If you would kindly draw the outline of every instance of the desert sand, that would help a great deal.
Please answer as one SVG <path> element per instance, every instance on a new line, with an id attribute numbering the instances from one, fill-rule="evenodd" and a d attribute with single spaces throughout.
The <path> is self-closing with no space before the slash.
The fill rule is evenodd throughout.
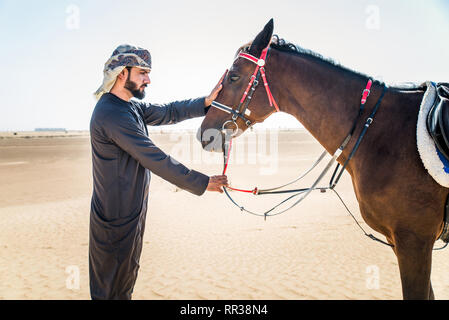
<path id="1" fill-rule="evenodd" d="M 362 232 L 333 193 L 315 191 L 291 211 L 267 219 L 243 213 L 222 194 L 206 192 L 201 198 L 181 190 L 153 174 L 150 189 L 150 200 L 139 274 L 133 295 L 134 299 L 352 299 L 402 299 L 397 261 L 391 249 L 364 236 Z M 88 243 L 89 213 L 92 182 L 89 132 L 61 133 L 5 133 L 0 136 L 0 299 L 90 299 L 88 280 Z M 245 188 L 277 186 L 293 179 L 310 167 L 323 149 L 305 130 L 264 134 L 248 133 L 241 137 L 240 153 L 232 155 L 228 176 L 233 186 Z M 222 159 L 219 154 L 210 154 L 201 150 L 192 132 L 150 132 L 151 139 L 161 148 L 189 167 L 210 175 L 222 173 Z M 433 254 L 432 284 L 437 299 L 449 299 L 449 248 Z M 362 221 L 349 176 L 345 173 L 337 189 L 365 231 L 384 239 Z M 262 211 L 267 209 L 286 196 L 257 196 L 231 193 L 245 208 Z M 295 187 L 308 187 L 324 166 L 320 166 Z M 265 140 L 267 149 L 263 150 L 263 143 L 256 148 L 254 142 Z M 330 175 L 320 185 L 328 185 Z"/>

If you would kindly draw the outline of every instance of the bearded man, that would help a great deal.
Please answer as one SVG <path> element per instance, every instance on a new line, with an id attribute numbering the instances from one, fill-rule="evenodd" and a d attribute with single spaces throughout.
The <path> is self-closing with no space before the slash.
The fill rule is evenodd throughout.
<path id="1" fill-rule="evenodd" d="M 131 98 L 143 99 L 145 95 L 145 88 L 150 84 L 151 56 L 148 50 L 128 45 L 121 45 L 113 53 L 104 68 L 104 82 L 95 94 L 98 101 L 93 112 L 90 124 L 93 168 L 93 193 L 91 203 L 89 237 L 89 269 L 91 299 L 131 299 L 138 271 L 143 239 L 149 191 L 150 173 L 153 173 L 173 184 L 198 196 L 207 191 L 223 192 L 222 187 L 227 185 L 227 176 L 209 176 L 188 168 L 165 153 L 152 142 L 148 135 L 147 124 L 151 126 L 173 124 L 186 119 L 204 116 L 208 108 L 221 89 L 220 81 L 208 97 L 173 102 L 163 105 L 152 104 L 134 100 Z"/>

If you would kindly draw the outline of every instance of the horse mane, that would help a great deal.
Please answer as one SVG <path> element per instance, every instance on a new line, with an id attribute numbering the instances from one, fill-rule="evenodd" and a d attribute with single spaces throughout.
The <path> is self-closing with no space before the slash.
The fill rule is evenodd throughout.
<path id="1" fill-rule="evenodd" d="M 302 56 L 306 56 L 324 63 L 328 64 L 341 70 L 345 72 L 349 72 L 365 78 L 372 78 L 367 75 L 351 69 L 344 66 L 337 62 L 333 59 L 328 57 L 324 57 L 324 56 L 314 51 L 300 47 L 300 46 L 287 41 L 281 38 L 277 35 L 273 35 L 273 39 L 271 43 L 270 47 L 277 50 L 295 55 Z"/>
<path id="2" fill-rule="evenodd" d="M 342 65 L 338 62 L 333 59 L 322 55 L 316 52 L 309 49 L 306 49 L 296 44 L 287 41 L 281 38 L 277 35 L 273 35 L 272 41 L 270 45 L 270 48 L 283 52 L 294 55 L 310 58 L 320 63 L 323 63 L 336 68 L 344 72 L 367 79 L 372 79 L 374 83 L 379 84 L 383 84 L 383 81 L 370 76 L 360 72 L 354 70 Z M 403 91 L 406 90 L 414 91 L 422 89 L 423 84 L 419 83 L 391 83 L 387 86 L 391 89 L 395 89 Z M 244 52 L 249 53 L 249 50 L 252 44 L 252 40 L 239 48 L 236 53 L 234 59 L 238 56 L 239 52 Z"/>

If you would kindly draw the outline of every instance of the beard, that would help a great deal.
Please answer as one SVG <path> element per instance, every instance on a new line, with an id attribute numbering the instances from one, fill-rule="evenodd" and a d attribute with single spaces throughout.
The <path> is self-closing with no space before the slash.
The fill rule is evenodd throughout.
<path id="1" fill-rule="evenodd" d="M 143 85 L 139 88 L 137 84 L 129 79 L 129 76 L 124 86 L 127 89 L 132 93 L 133 97 L 138 98 L 136 99 L 142 100 L 145 96 L 145 89 L 146 85 Z M 144 88 L 143 89 L 143 90 L 140 89 Z"/>

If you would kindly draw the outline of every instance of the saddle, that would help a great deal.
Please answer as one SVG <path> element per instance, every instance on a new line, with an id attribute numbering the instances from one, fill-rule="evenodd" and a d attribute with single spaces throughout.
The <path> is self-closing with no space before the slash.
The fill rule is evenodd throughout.
<path id="1" fill-rule="evenodd" d="M 434 141 L 437 148 L 444 157 L 449 161 L 449 83 L 438 83 L 436 87 L 437 95 L 435 101 L 428 114 L 426 121 L 427 129 L 430 135 Z"/>
<path id="2" fill-rule="evenodd" d="M 449 83 L 438 83 L 436 86 L 436 98 L 427 116 L 426 121 L 427 130 L 440 154 L 449 162 Z M 446 243 L 449 243 L 449 194 L 446 199 L 444 219 L 444 227 L 439 239 Z"/>

